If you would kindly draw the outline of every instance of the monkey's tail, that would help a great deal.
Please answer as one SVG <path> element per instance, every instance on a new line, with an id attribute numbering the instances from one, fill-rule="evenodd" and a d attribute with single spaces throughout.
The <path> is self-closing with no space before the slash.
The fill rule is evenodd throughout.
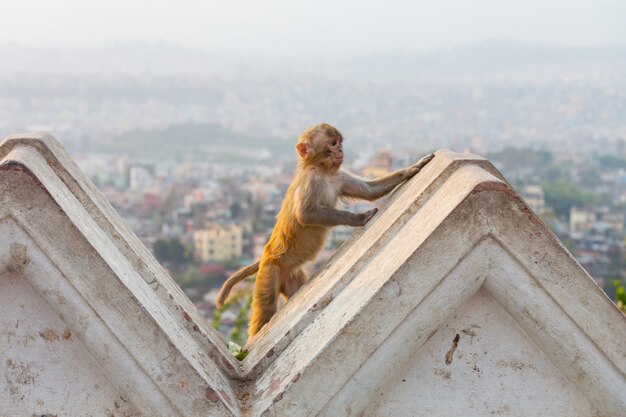
<path id="1" fill-rule="evenodd" d="M 260 263 L 260 261 L 256 261 L 256 262 L 250 265 L 246 266 L 242 268 L 236 272 L 225 281 L 221 288 L 216 301 L 216 305 L 218 308 L 222 308 L 233 286 L 247 277 L 258 272 Z"/>

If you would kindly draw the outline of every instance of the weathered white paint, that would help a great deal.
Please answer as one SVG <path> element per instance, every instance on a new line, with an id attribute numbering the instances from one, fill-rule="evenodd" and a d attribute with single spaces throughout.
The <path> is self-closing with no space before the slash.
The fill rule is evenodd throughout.
<path id="1" fill-rule="evenodd" d="M 57 414 L 79 416 L 129 416 L 136 415 L 137 411 L 127 401 L 125 393 L 109 381 L 102 367 L 65 323 L 24 277 L 11 271 L 0 276 L 0 327 L 0 350 L 3 362 L 0 368 L 0 414 L 5 415 L 36 415 Z"/>
<path id="2" fill-rule="evenodd" d="M 235 372 L 236 360 L 227 352 L 224 340 L 208 327 L 195 308 L 155 261 L 125 227 L 119 218 L 110 221 L 110 216 L 116 217 L 106 202 L 97 201 L 101 197 L 80 173 L 73 171 L 73 164 L 52 138 L 44 136 L 36 140 L 12 138 L 0 145 L 0 255 L 4 270 L 17 271 L 38 291 L 69 329 L 84 345 L 102 367 L 102 371 L 129 403 L 145 416 L 239 415 L 235 391 L 241 387 L 228 377 Z M 25 248 L 16 259 L 11 248 Z M 105 410 L 85 410 L 101 416 Z M 52 414 L 67 415 L 58 410 L 48 410 Z"/>
<path id="3" fill-rule="evenodd" d="M 492 415 L 570 417 L 590 417 L 598 414 L 587 398 L 573 383 L 561 376 L 558 370 L 506 312 L 483 289 L 468 299 L 437 332 L 419 349 L 409 343 L 403 347 L 409 353 L 397 358 L 389 369 L 385 383 L 369 393 L 373 400 L 364 414 L 375 416 L 488 416 Z M 404 400 L 413 397 L 412 401 Z"/>
<path id="4" fill-rule="evenodd" d="M 55 414 L 59 416 L 83 415 L 216 416 L 406 415 L 411 416 L 616 416 L 626 415 L 626 320 L 533 212 L 529 210 L 488 161 L 478 157 L 442 151 L 419 175 L 392 195 L 377 217 L 341 248 L 327 267 L 294 296 L 250 345 L 250 355 L 239 365 L 227 351 L 224 339 L 215 332 L 54 140 L 45 134 L 11 136 L 0 145 L 0 352 L 0 389 L 0 415 Z"/>

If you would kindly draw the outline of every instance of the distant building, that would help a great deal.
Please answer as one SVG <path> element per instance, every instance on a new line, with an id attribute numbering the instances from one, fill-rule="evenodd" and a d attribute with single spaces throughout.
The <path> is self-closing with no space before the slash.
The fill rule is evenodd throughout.
<path id="1" fill-rule="evenodd" d="M 521 195 L 522 197 L 534 212 L 539 213 L 543 212 L 545 205 L 544 193 L 542 187 L 539 185 L 526 185 L 521 191 Z"/>
<path id="2" fill-rule="evenodd" d="M 581 239 L 587 234 L 591 233 L 596 235 L 600 234 L 613 237 L 619 239 L 624 236 L 624 225 L 625 219 L 624 212 L 620 210 L 612 210 L 607 207 L 589 207 L 581 208 L 572 206 L 570 210 L 570 236 L 574 239 Z"/>
<path id="3" fill-rule="evenodd" d="M 610 210 L 608 207 L 601 209 L 601 218 L 603 222 L 608 224 L 616 233 L 624 235 L 624 228 L 625 216 L 623 210 Z"/>
<path id="4" fill-rule="evenodd" d="M 235 224 L 227 227 L 214 226 L 210 228 L 196 231 L 193 235 L 195 249 L 197 258 L 203 262 L 228 260 L 242 255 L 242 251 L 243 229 Z"/>
<path id="5" fill-rule="evenodd" d="M 163 204 L 161 197 L 158 193 L 148 192 L 142 195 L 137 203 L 136 208 L 136 213 L 140 215 L 143 218 L 147 218 L 153 214 L 164 211 Z"/>
<path id="6" fill-rule="evenodd" d="M 154 173 L 154 167 L 150 165 L 136 164 L 129 168 L 129 188 L 133 191 L 141 191 L 153 185 L 155 180 Z"/>
<path id="7" fill-rule="evenodd" d="M 182 197 L 182 205 L 185 209 L 189 210 L 193 210 L 194 206 L 207 203 L 211 201 L 216 200 L 216 191 L 218 187 L 216 186 L 212 188 L 210 187 L 196 188 L 192 189 L 185 193 Z M 212 185 L 215 183 L 211 183 Z"/>
<path id="8" fill-rule="evenodd" d="M 373 178 L 379 177 L 391 172 L 392 168 L 392 158 L 389 149 L 383 148 L 378 151 L 371 159 L 369 163 L 363 168 L 361 172 L 363 176 Z"/>
<path id="9" fill-rule="evenodd" d="M 572 206 L 570 210 L 570 236 L 574 239 L 579 239 L 583 236 L 586 231 L 590 230 L 594 223 L 598 219 L 596 213 L 594 209 L 589 207 L 581 208 Z"/>

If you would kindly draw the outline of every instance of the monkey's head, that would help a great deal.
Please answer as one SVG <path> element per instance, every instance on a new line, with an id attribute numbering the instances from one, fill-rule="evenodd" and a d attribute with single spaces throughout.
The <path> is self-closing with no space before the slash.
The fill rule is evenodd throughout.
<path id="1" fill-rule="evenodd" d="M 322 123 L 309 128 L 299 137 L 296 149 L 299 155 L 301 165 L 306 166 L 315 166 L 327 172 L 334 173 L 339 169 L 343 161 L 343 138 L 338 129 L 326 123 Z"/>

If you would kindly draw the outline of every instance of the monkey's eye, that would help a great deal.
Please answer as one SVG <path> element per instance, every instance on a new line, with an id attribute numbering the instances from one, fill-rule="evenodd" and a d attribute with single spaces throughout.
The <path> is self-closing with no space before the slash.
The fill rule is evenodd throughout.
<path id="1" fill-rule="evenodd" d="M 336 140 L 332 140 L 331 142 L 331 146 L 333 146 L 333 147 L 337 145 L 337 141 Z"/>

